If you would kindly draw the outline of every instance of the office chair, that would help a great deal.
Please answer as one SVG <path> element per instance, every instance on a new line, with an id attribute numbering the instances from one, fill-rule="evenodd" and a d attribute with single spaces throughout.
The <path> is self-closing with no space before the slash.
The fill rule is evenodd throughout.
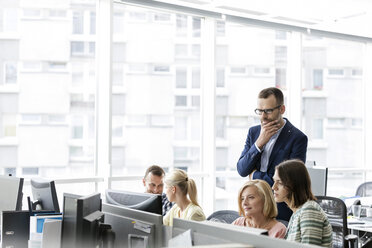
<path id="1" fill-rule="evenodd" d="M 358 186 L 358 187 L 355 194 L 357 196 L 363 197 L 368 196 L 372 196 L 372 181 L 368 181 L 370 182 L 365 182 Z"/>
<path id="2" fill-rule="evenodd" d="M 239 213 L 237 211 L 231 210 L 220 210 L 213 213 L 209 216 L 208 216 L 207 220 L 218 222 L 226 223 L 230 224 L 235 220 L 240 217 Z"/>
<path id="3" fill-rule="evenodd" d="M 341 199 L 333 197 L 325 196 L 316 196 L 317 202 L 321 207 L 326 214 L 330 223 L 332 227 L 332 236 L 333 248 L 354 248 L 354 245 L 358 239 L 357 235 L 348 234 L 347 221 L 347 209 L 345 203 Z"/>

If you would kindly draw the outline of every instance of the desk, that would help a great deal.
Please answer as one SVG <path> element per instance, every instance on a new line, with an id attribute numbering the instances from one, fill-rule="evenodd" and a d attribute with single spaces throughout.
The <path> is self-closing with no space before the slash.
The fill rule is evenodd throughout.
<path id="1" fill-rule="evenodd" d="M 372 233 L 372 220 L 367 220 L 363 218 L 356 218 L 349 216 L 348 219 L 348 229 L 353 230 L 367 232 Z"/>
<path id="2" fill-rule="evenodd" d="M 351 234 L 354 234 L 358 236 L 358 243 L 360 244 L 364 244 L 371 239 L 372 235 L 372 220 L 367 220 L 364 218 L 355 218 L 349 215 L 348 220 L 348 230 L 349 228 Z M 371 246 L 366 246 L 369 247 Z"/>

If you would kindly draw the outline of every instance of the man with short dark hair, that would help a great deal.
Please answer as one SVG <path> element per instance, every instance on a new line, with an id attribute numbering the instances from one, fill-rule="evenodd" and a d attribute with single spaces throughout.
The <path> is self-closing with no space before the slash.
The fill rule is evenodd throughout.
<path id="1" fill-rule="evenodd" d="M 147 193 L 157 194 L 161 194 L 162 196 L 162 203 L 163 207 L 162 212 L 163 216 L 168 212 L 173 205 L 173 203 L 169 202 L 166 196 L 163 192 L 164 182 L 163 184 L 163 179 L 165 175 L 164 171 L 161 167 L 156 165 L 152 165 L 146 170 L 145 175 L 143 179 L 143 183 L 145 187 Z"/>
<path id="2" fill-rule="evenodd" d="M 253 179 L 261 179 L 267 181 L 272 187 L 273 183 L 273 176 L 277 165 L 285 160 L 292 159 L 300 159 L 305 163 L 306 159 L 307 143 L 308 141 L 307 136 L 289 122 L 288 119 L 282 117 L 285 111 L 284 99 L 283 94 L 279 88 L 271 87 L 262 90 L 258 96 L 257 107 L 254 112 L 260 116 L 261 124 L 250 128 L 248 132 L 244 149 L 238 161 L 237 166 L 238 173 L 243 177 L 249 176 Z M 278 203 L 278 219 L 288 220 L 293 213 L 284 203 Z"/>

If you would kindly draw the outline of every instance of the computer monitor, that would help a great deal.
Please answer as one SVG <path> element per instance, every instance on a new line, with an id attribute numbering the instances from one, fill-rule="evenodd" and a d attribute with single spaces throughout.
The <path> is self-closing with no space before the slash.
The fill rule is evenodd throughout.
<path id="1" fill-rule="evenodd" d="M 106 202 L 112 204 L 126 207 L 153 213 L 162 215 L 162 196 L 159 194 L 141 193 L 125 191 L 115 190 L 106 190 Z"/>
<path id="2" fill-rule="evenodd" d="M 31 182 L 31 187 L 33 198 L 32 206 L 32 210 L 49 210 L 57 212 L 60 212 L 56 190 L 54 181 L 47 180 L 40 178 L 32 178 L 30 184 Z"/>
<path id="3" fill-rule="evenodd" d="M 99 224 L 104 222 L 104 216 L 101 212 L 101 202 L 100 193 L 93 194 L 82 198 L 82 196 L 64 193 L 63 213 L 61 247 L 63 248 L 78 247 L 96 247 L 99 243 Z"/>
<path id="4" fill-rule="evenodd" d="M 152 213 L 121 206 L 104 203 L 102 205 L 102 211 L 105 215 L 105 222 L 111 225 L 116 237 L 114 244 L 114 248 L 123 247 L 146 247 L 164 247 L 163 238 L 163 215 Z"/>
<path id="5" fill-rule="evenodd" d="M 311 180 L 311 184 L 312 192 L 315 196 L 326 196 L 327 192 L 327 182 L 328 172 L 328 168 L 319 166 L 315 166 L 313 167 L 307 167 L 308 172 Z"/>
<path id="6" fill-rule="evenodd" d="M 11 210 L 13 211 L 15 210 L 20 211 L 22 208 L 22 200 L 23 194 L 22 192 L 24 179 L 12 176 L 5 176 L 1 175 L 0 178 L 0 212 L 7 210 Z"/>

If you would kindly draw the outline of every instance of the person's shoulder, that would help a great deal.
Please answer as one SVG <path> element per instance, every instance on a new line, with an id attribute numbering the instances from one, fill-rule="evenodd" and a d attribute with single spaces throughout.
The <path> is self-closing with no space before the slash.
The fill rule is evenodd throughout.
<path id="1" fill-rule="evenodd" d="M 323 215 L 323 211 L 319 204 L 316 201 L 310 200 L 306 202 L 305 202 L 300 209 L 300 212 L 303 214 L 309 214 L 316 215 L 320 214 Z"/>
<path id="2" fill-rule="evenodd" d="M 249 133 L 255 132 L 253 133 L 258 132 L 259 132 L 261 128 L 261 125 L 254 125 L 256 126 L 251 126 L 249 129 Z"/>
<path id="3" fill-rule="evenodd" d="M 286 125 L 288 130 L 291 130 L 291 132 L 295 133 L 297 137 L 307 137 L 302 131 L 295 126 L 287 119 L 286 120 Z"/>
<path id="4" fill-rule="evenodd" d="M 232 224 L 242 226 L 244 226 L 245 221 L 245 217 L 241 216 L 243 217 L 239 217 L 235 220 L 234 220 Z"/>

